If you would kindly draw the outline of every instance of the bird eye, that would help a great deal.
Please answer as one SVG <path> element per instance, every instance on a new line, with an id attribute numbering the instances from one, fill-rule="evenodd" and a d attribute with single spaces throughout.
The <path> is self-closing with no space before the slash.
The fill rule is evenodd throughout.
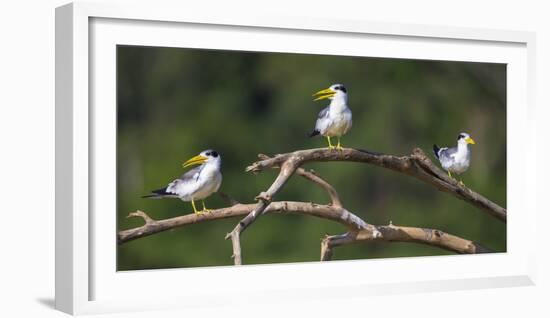
<path id="1" fill-rule="evenodd" d="M 205 154 L 206 156 L 210 156 L 211 154 L 211 152 L 206 152 Z"/>
<path id="2" fill-rule="evenodd" d="M 463 136 L 465 135 L 460 134 L 459 133 L 457 140 L 459 140 L 465 137 Z"/>
<path id="3" fill-rule="evenodd" d="M 218 153 L 216 151 L 212 151 L 211 154 L 214 158 L 218 157 Z"/>

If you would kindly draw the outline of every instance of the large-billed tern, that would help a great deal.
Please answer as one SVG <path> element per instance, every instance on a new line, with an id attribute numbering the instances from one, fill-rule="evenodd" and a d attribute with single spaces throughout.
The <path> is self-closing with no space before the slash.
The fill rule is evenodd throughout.
<path id="1" fill-rule="evenodd" d="M 448 172 L 448 176 L 452 178 L 451 172 L 452 173 L 460 174 L 464 172 L 468 169 L 470 165 L 470 161 L 471 153 L 469 147 L 470 144 L 475 144 L 475 141 L 471 138 L 469 134 L 465 133 L 459 133 L 457 140 L 457 147 L 449 148 L 446 147 L 440 148 L 435 144 L 433 146 L 433 150 L 435 155 L 440 162 L 443 169 Z M 462 185 L 463 183 L 461 180 L 460 182 Z"/>
<path id="2" fill-rule="evenodd" d="M 352 113 L 347 104 L 348 97 L 346 87 L 341 84 L 335 84 L 312 95 L 315 97 L 314 101 L 326 99 L 330 99 L 330 104 L 319 113 L 314 130 L 310 133 L 310 137 L 321 135 L 327 138 L 329 149 L 342 149 L 340 141 L 341 137 L 349 131 L 352 126 Z M 337 145 L 333 146 L 331 142 L 331 137 L 337 137 L 338 141 Z"/>
<path id="3" fill-rule="evenodd" d="M 190 159 L 183 163 L 184 168 L 195 165 L 200 165 L 183 174 L 182 176 L 174 180 L 164 188 L 153 190 L 151 195 L 143 196 L 147 198 L 178 198 L 185 202 L 191 202 L 194 212 L 197 214 L 210 211 L 205 207 L 204 199 L 208 197 L 213 193 L 217 192 L 222 182 L 221 165 L 221 156 L 214 150 L 205 150 L 198 155 Z M 195 205 L 195 200 L 202 200 L 202 210 L 198 211 Z"/>

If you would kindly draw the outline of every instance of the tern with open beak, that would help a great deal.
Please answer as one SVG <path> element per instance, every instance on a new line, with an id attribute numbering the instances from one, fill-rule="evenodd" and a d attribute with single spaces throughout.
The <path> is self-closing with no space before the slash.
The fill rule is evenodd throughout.
<path id="1" fill-rule="evenodd" d="M 190 166 L 199 165 L 188 171 L 178 178 L 169 183 L 167 187 L 151 191 L 151 195 L 143 196 L 145 198 L 178 198 L 185 202 L 191 202 L 194 211 L 197 215 L 208 211 L 203 200 L 219 190 L 222 181 L 221 166 L 221 156 L 214 150 L 205 150 L 198 155 L 190 159 L 183 163 L 184 169 Z M 195 205 L 195 200 L 202 200 L 202 210 L 198 211 Z"/>
<path id="2" fill-rule="evenodd" d="M 314 101 L 329 99 L 331 103 L 319 113 L 314 130 L 308 135 L 312 137 L 317 135 L 321 135 L 327 138 L 329 149 L 343 149 L 340 141 L 341 137 L 347 133 L 352 128 L 352 113 L 347 104 L 348 97 L 346 87 L 341 84 L 335 84 L 314 94 L 313 93 Z M 338 141 L 336 146 L 333 146 L 331 142 L 331 137 L 337 137 Z"/>

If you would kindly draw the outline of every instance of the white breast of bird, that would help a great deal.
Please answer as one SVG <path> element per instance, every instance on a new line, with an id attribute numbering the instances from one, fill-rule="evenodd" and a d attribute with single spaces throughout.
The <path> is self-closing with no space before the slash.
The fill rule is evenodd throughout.
<path id="1" fill-rule="evenodd" d="M 342 136 L 348 132 L 352 125 L 352 119 L 351 112 L 348 108 L 340 112 L 336 112 L 331 109 L 331 112 L 329 116 L 330 123 L 327 126 L 326 132 L 325 134 L 329 136 Z"/>
<path id="2" fill-rule="evenodd" d="M 221 184 L 222 176 L 218 169 L 216 169 L 213 167 L 207 166 L 203 168 L 198 176 L 194 178 L 194 181 L 185 194 L 186 200 L 191 200 L 191 198 L 196 200 L 200 200 L 205 198 L 209 196 L 218 190 Z"/>
<path id="3" fill-rule="evenodd" d="M 459 151 L 453 155 L 453 161 L 448 170 L 454 173 L 462 173 L 467 170 L 470 164 L 470 155 L 469 151 Z"/>

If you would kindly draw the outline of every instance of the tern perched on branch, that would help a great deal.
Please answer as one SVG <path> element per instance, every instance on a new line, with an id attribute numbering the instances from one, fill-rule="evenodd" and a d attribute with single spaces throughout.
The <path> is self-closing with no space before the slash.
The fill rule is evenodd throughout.
<path id="1" fill-rule="evenodd" d="M 310 137 L 321 135 L 327 138 L 329 149 L 342 149 L 340 141 L 341 137 L 349 131 L 352 126 L 352 113 L 347 104 L 347 91 L 344 85 L 340 84 L 335 84 L 312 95 L 315 97 L 314 101 L 326 99 L 331 100 L 330 104 L 319 113 L 314 130 L 310 133 Z M 331 137 L 337 137 L 338 142 L 335 148 L 331 142 Z"/>
<path id="2" fill-rule="evenodd" d="M 198 155 L 190 159 L 183 163 L 184 168 L 195 165 L 200 165 L 183 174 L 182 176 L 169 183 L 167 187 L 151 191 L 152 195 L 143 196 L 143 198 L 178 198 L 186 202 L 191 202 L 194 212 L 197 214 L 210 211 L 205 207 L 204 199 L 218 191 L 222 181 L 221 166 L 221 156 L 214 150 L 205 150 Z M 201 200 L 203 209 L 200 211 L 196 210 L 195 200 Z"/>
<path id="3" fill-rule="evenodd" d="M 451 173 L 461 174 L 466 171 L 469 167 L 470 163 L 470 159 L 471 153 L 469 147 L 470 144 L 475 144 L 475 141 L 471 138 L 469 134 L 465 133 L 459 133 L 457 140 L 457 147 L 449 148 L 446 147 L 440 148 L 435 144 L 433 146 L 433 150 L 435 155 L 440 162 L 442 166 L 448 173 L 449 177 L 453 178 L 452 177 Z M 461 185 L 464 182 L 460 181 Z"/>

